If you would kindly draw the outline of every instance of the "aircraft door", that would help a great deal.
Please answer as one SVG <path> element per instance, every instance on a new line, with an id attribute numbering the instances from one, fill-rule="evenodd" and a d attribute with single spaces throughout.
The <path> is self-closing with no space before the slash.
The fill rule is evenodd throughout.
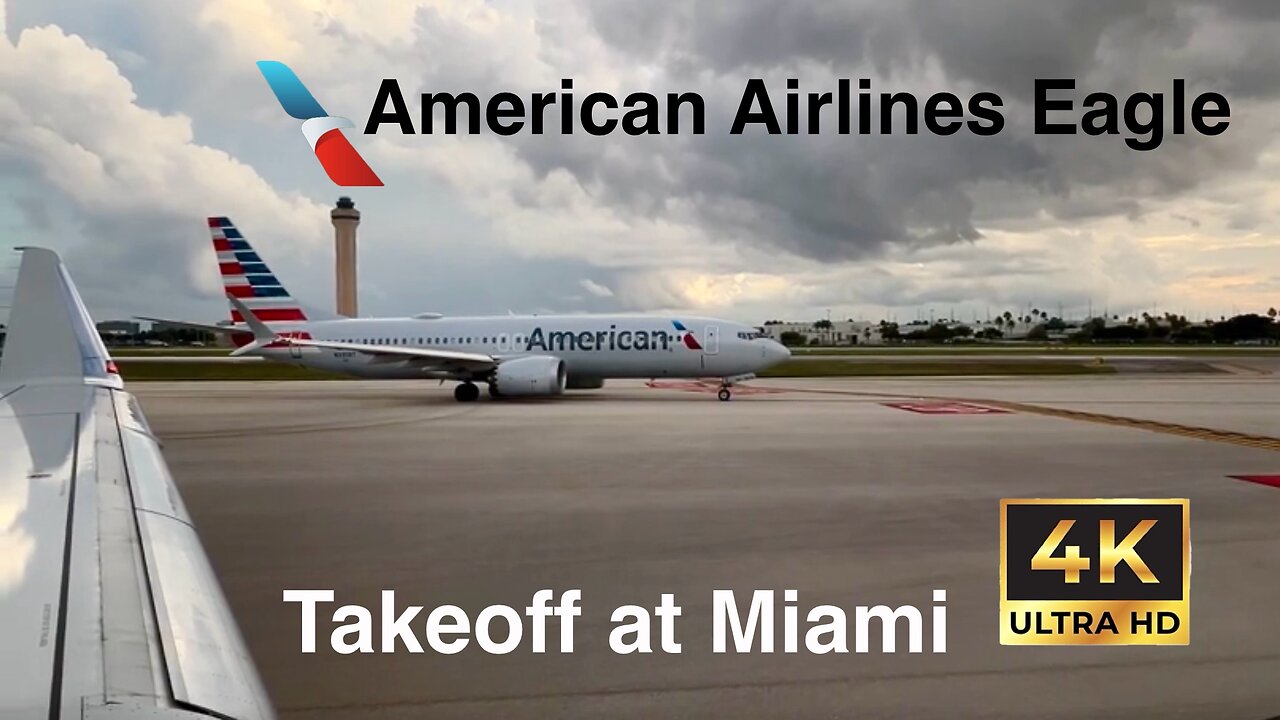
<path id="1" fill-rule="evenodd" d="M 705 331 L 704 353 L 710 355 L 718 354 L 719 350 L 719 329 L 717 325 L 706 325 Z"/>

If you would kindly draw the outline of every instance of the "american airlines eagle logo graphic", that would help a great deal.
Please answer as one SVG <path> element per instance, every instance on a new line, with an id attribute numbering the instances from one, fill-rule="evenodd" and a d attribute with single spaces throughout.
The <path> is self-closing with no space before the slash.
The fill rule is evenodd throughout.
<path id="1" fill-rule="evenodd" d="M 290 68 L 280 61 L 258 61 L 257 65 L 285 112 L 296 119 L 303 120 L 302 131 L 317 158 L 331 180 L 341 187 L 358 187 L 383 186 L 382 182 L 346 138 L 341 129 L 355 127 L 348 118 L 329 115 Z"/>
<path id="2" fill-rule="evenodd" d="M 694 350 L 700 350 L 703 348 L 692 332 L 687 329 L 679 320 L 672 320 L 672 323 L 677 332 L 678 336 L 687 348 Z"/>

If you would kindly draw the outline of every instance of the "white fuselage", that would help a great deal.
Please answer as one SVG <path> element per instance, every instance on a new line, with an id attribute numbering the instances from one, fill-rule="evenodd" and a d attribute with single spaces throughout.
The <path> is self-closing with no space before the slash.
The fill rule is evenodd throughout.
<path id="1" fill-rule="evenodd" d="M 755 373 L 789 358 L 786 348 L 742 324 L 712 318 L 641 315 L 549 315 L 541 316 L 437 317 L 411 318 L 356 318 L 273 325 L 273 330 L 313 340 L 454 351 L 494 356 L 499 362 L 527 356 L 550 356 L 563 359 L 571 383 L 614 378 L 661 378 L 731 377 Z M 403 363 L 388 363 L 361 352 L 296 346 L 271 346 L 258 352 L 265 357 L 316 369 L 370 378 L 405 378 L 460 377 Z"/>

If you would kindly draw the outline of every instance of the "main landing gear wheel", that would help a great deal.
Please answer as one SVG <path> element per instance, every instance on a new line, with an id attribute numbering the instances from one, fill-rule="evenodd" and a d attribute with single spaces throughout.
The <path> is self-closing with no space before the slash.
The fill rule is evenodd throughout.
<path id="1" fill-rule="evenodd" d="M 454 392 L 455 400 L 459 402 L 471 402 L 477 400 L 480 393 L 479 388 L 473 383 L 467 381 L 456 386 Z"/>
<path id="2" fill-rule="evenodd" d="M 729 401 L 732 396 L 730 389 L 727 387 L 721 387 L 718 393 L 718 397 L 720 401 Z"/>

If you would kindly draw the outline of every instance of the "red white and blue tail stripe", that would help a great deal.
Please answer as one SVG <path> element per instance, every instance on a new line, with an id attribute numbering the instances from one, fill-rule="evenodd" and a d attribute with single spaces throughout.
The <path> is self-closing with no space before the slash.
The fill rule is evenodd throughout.
<path id="1" fill-rule="evenodd" d="M 225 291 L 230 295 L 239 299 L 263 322 L 294 322 L 305 321 L 309 318 L 299 303 L 289 293 L 227 217 L 209 217 L 208 224 Z M 234 323 L 244 323 L 241 313 L 231 306 L 231 318 Z"/>

